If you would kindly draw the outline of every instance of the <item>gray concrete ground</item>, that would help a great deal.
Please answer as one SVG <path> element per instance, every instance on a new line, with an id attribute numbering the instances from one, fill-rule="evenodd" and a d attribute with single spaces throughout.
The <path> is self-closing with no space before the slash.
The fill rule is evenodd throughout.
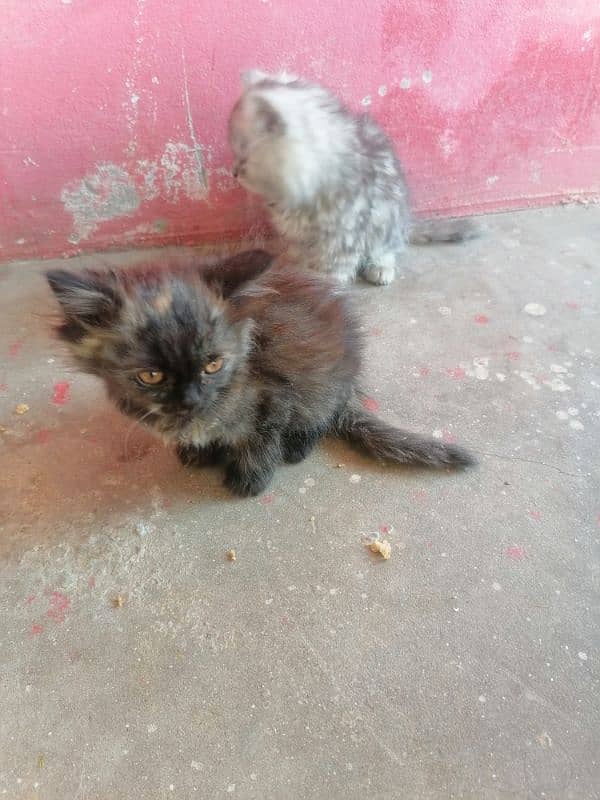
<path id="1" fill-rule="evenodd" d="M 268 493 L 258 499 L 234 500 L 221 488 L 218 471 L 186 472 L 163 446 L 119 416 L 94 380 L 71 372 L 49 331 L 53 305 L 37 262 L 0 267 L 2 298 L 0 369 L 1 670 L 0 795 L 16 798 L 115 800 L 169 798 L 524 798 L 596 798 L 600 796 L 598 540 L 600 534 L 599 451 L 600 381 L 600 208 L 573 207 L 488 217 L 483 238 L 465 245 L 412 250 L 407 274 L 389 289 L 360 286 L 368 344 L 364 382 L 384 418 L 465 443 L 481 455 L 477 471 L 451 475 L 379 467 L 338 443 L 328 443 L 301 465 L 282 468 Z M 393 557 L 385 562 L 364 547 L 363 536 L 387 530 Z M 129 265 L 145 257 L 141 252 L 103 256 L 103 262 Z M 235 563 L 225 560 L 230 547 L 238 551 Z M 73 268 L 95 259 L 70 261 Z"/>

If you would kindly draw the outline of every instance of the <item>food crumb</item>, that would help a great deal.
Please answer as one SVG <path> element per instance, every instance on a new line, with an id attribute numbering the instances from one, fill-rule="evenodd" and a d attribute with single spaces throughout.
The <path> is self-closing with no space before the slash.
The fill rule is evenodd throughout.
<path id="1" fill-rule="evenodd" d="M 121 608 L 125 605 L 125 600 L 124 596 L 119 594 L 112 598 L 112 599 L 111 603 L 114 608 Z"/>
<path id="2" fill-rule="evenodd" d="M 232 561 L 236 561 L 236 553 L 235 549 L 231 549 L 227 551 L 226 556 L 227 560 Z"/>
<path id="3" fill-rule="evenodd" d="M 15 413 L 18 415 L 23 415 L 25 414 L 30 410 L 28 405 L 24 403 L 20 403 L 22 404 L 18 404 L 15 408 Z"/>
<path id="4" fill-rule="evenodd" d="M 391 556 L 391 544 L 385 539 L 381 540 L 377 539 L 377 540 L 372 541 L 369 545 L 371 552 L 380 554 L 384 560 L 388 560 Z"/>

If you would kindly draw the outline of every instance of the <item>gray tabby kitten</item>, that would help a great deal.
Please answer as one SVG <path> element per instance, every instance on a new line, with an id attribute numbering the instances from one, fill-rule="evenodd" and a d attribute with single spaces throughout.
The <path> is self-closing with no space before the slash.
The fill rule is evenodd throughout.
<path id="1" fill-rule="evenodd" d="M 464 220 L 414 222 L 411 218 L 406 183 L 391 141 L 369 115 L 352 113 L 327 89 L 286 73 L 271 75 L 253 69 L 244 75 L 245 90 L 232 111 L 229 122 L 229 141 L 235 157 L 234 174 L 243 186 L 262 197 L 268 205 L 272 223 L 287 245 L 286 255 L 291 261 L 331 275 L 343 282 L 352 281 L 358 273 L 373 284 L 389 284 L 393 279 L 407 243 L 458 241 L 474 235 L 474 227 Z"/>

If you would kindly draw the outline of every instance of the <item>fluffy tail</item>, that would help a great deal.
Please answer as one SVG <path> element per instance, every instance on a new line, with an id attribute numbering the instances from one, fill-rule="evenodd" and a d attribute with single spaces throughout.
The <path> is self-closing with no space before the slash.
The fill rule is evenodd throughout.
<path id="1" fill-rule="evenodd" d="M 344 438 L 379 459 L 404 464 L 418 464 L 434 468 L 460 468 L 474 465 L 477 461 L 469 452 L 458 446 L 444 443 L 438 440 L 416 434 L 388 425 L 363 408 L 359 398 L 354 396 L 348 403 L 338 418 L 335 432 L 340 438 Z"/>
<path id="2" fill-rule="evenodd" d="M 423 245 L 435 243 L 444 243 L 459 242 L 477 237 L 480 231 L 476 225 L 469 218 L 453 218 L 449 219 L 414 220 L 411 224 L 408 235 L 410 244 L 417 245 Z"/>

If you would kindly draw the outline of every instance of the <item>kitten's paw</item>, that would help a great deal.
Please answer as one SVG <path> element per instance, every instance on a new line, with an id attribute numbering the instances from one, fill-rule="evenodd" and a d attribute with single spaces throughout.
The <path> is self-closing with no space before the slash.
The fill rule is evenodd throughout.
<path id="1" fill-rule="evenodd" d="M 238 496 L 245 497 L 255 496 L 261 493 L 267 486 L 271 480 L 273 472 L 241 472 L 237 467 L 231 466 L 226 471 L 224 484 L 232 493 Z"/>
<path id="2" fill-rule="evenodd" d="M 384 266 L 379 266 L 374 264 L 372 265 L 367 265 L 361 269 L 361 274 L 364 279 L 369 282 L 376 285 L 387 285 L 393 282 L 396 272 L 395 267 L 390 265 Z"/>

